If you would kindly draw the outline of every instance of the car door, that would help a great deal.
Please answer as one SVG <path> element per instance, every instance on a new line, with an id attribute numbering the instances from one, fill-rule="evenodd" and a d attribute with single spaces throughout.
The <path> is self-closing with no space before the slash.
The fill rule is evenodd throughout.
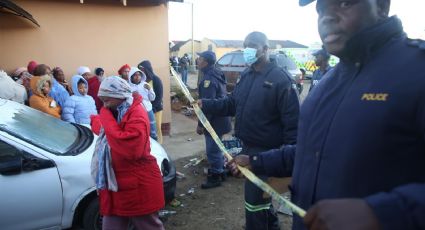
<path id="1" fill-rule="evenodd" d="M 35 153 L 31 154 L 23 150 L 28 148 L 14 146 L 21 146 L 9 140 L 12 145 L 0 139 L 0 225 L 2 229 L 17 229 L 21 230 L 26 229 L 58 228 L 61 224 L 62 212 L 62 188 L 57 169 L 53 161 Z"/>

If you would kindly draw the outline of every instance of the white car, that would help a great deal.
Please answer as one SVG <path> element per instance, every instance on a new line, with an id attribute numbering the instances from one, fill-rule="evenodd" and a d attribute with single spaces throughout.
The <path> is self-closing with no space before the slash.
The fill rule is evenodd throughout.
<path id="1" fill-rule="evenodd" d="M 90 165 L 96 137 L 87 127 L 62 121 L 26 106 L 9 100 L 0 99 L 0 228 L 9 230 L 40 229 L 60 229 L 69 228 L 76 225 L 81 226 L 85 229 L 99 229 L 100 221 L 98 206 L 99 206 L 94 184 L 90 174 Z M 174 165 L 163 148 L 155 141 L 151 139 L 151 154 L 155 157 L 163 175 L 165 197 L 167 201 L 173 200 L 176 184 L 176 173 Z"/>

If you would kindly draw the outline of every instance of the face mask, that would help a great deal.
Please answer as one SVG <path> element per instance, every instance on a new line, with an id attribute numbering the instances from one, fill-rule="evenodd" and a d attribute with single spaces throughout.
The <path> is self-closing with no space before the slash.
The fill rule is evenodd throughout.
<path id="1" fill-rule="evenodd" d="M 251 65 L 255 63 L 258 59 L 258 58 L 256 57 L 257 49 L 253 48 L 246 47 L 248 48 L 245 48 L 243 52 L 244 59 L 246 63 L 246 64 Z"/>

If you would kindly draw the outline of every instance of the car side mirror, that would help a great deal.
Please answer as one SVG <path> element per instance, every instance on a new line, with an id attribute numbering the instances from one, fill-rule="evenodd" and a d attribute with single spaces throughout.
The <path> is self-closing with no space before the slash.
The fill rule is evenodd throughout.
<path id="1" fill-rule="evenodd" d="M 20 156 L 16 157 L 16 156 L 14 157 L 5 159 L 0 162 L 0 174 L 7 175 L 13 175 L 21 173 L 22 169 L 22 159 Z"/>

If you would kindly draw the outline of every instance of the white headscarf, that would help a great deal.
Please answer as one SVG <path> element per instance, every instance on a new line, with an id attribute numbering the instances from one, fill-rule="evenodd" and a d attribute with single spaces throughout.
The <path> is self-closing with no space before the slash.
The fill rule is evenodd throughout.
<path id="1" fill-rule="evenodd" d="M 82 75 L 86 73 L 90 73 L 91 72 L 89 68 L 85 66 L 80 66 L 77 70 L 77 74 L 80 75 Z"/>
<path id="2" fill-rule="evenodd" d="M 131 105 L 133 101 L 132 90 L 128 82 L 127 82 L 123 79 L 117 76 L 112 76 L 106 78 L 102 81 L 98 92 L 98 96 L 102 96 L 115 98 L 124 99 Z"/>

